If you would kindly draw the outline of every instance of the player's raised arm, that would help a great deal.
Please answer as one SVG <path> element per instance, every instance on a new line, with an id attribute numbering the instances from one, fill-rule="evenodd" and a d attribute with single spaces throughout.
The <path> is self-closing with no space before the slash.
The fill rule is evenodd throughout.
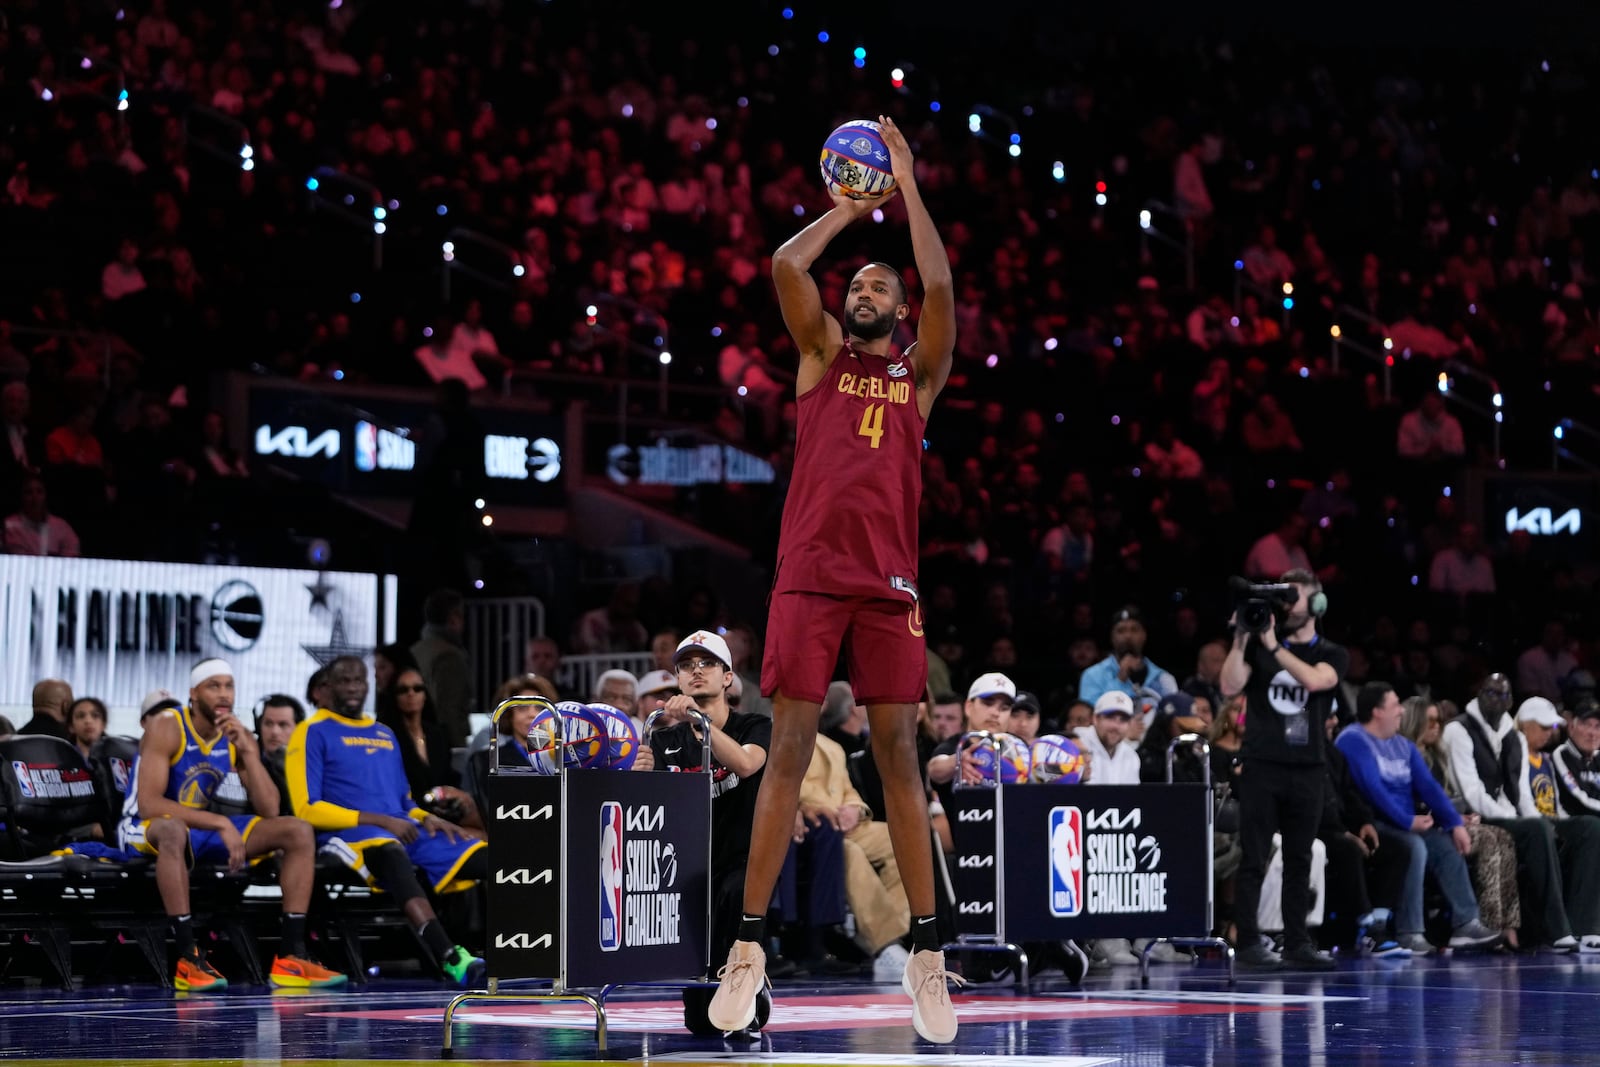
<path id="1" fill-rule="evenodd" d="M 918 336 L 913 353 L 919 393 L 924 396 L 923 413 L 942 389 L 950 374 L 956 334 L 952 274 L 945 247 L 921 197 L 915 179 L 913 158 L 905 136 L 890 118 L 880 116 L 881 132 L 889 154 L 897 189 L 903 197 L 907 212 L 915 262 L 924 291 L 922 311 L 918 323 Z"/>
<path id="2" fill-rule="evenodd" d="M 878 201 L 853 200 L 836 194 L 835 207 L 782 245 L 773 255 L 772 274 L 784 320 L 802 357 L 828 363 L 843 343 L 843 332 L 837 320 L 823 309 L 818 288 L 809 271 L 812 264 L 836 235 L 852 222 L 870 210 Z"/>

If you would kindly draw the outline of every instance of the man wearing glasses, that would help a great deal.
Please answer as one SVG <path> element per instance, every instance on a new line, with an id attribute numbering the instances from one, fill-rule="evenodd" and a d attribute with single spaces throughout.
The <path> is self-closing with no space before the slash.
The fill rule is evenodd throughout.
<path id="1" fill-rule="evenodd" d="M 688 715 L 695 708 L 709 720 L 712 787 L 711 875 L 713 900 L 709 958 L 716 960 L 726 957 L 738 932 L 756 798 L 770 743 L 772 724 L 768 717 L 730 710 L 726 694 L 733 678 L 731 653 L 725 640 L 715 633 L 697 630 L 678 644 L 674 663 L 680 692 L 666 700 L 664 718 L 640 749 L 633 769 L 704 772 L 703 755 L 706 745 L 699 718 Z"/>

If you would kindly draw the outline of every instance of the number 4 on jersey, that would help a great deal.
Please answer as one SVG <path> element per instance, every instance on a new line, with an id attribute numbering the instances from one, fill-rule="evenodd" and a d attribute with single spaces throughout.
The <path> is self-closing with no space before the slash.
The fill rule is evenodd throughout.
<path id="1" fill-rule="evenodd" d="M 871 448 L 878 449 L 884 432 L 883 427 L 884 403 L 869 404 L 863 412 L 857 435 L 869 438 L 871 442 Z"/>

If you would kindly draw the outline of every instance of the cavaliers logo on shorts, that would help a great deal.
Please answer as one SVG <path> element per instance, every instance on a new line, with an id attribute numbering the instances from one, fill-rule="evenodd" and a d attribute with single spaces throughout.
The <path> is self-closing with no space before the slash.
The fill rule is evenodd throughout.
<path id="1" fill-rule="evenodd" d="M 913 602 L 908 613 L 908 627 L 912 636 L 919 638 L 925 637 L 920 607 L 920 602 Z"/>

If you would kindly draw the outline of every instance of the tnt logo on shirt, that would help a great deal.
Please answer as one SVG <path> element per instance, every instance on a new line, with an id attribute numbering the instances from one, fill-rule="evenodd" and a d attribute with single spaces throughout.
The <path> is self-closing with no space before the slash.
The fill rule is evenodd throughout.
<path id="1" fill-rule="evenodd" d="M 1268 686 L 1268 696 L 1269 702 L 1276 712 L 1282 715 L 1296 715 L 1305 710 L 1309 694 L 1305 686 L 1286 670 L 1281 670 L 1273 677 Z"/>
<path id="2" fill-rule="evenodd" d="M 1063 806 L 1054 808 L 1049 812 L 1050 910 L 1055 917 L 1070 918 L 1081 914 L 1084 908 L 1083 879 L 1083 820 L 1080 808 Z"/>
<path id="3" fill-rule="evenodd" d="M 21 796 L 26 799 L 33 799 L 37 797 L 32 781 L 30 769 L 24 761 L 13 760 L 12 766 L 17 779 Z"/>

